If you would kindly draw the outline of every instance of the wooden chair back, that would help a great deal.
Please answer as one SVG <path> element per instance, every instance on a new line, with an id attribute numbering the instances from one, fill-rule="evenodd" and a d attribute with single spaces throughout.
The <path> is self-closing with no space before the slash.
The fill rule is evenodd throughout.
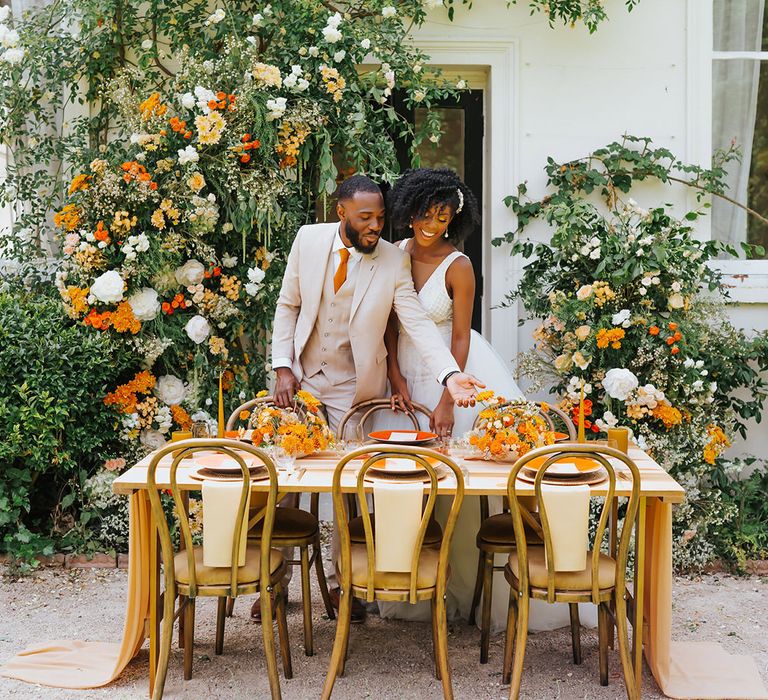
<path id="1" fill-rule="evenodd" d="M 564 443 L 532 450 L 515 462 L 508 480 L 508 497 L 511 508 L 519 566 L 519 578 L 521 590 L 529 590 L 528 547 L 524 532 L 523 520 L 531 516 L 518 501 L 517 484 L 516 479 L 522 468 L 534 460 L 543 458 L 545 462 L 537 469 L 534 486 L 541 524 L 539 530 L 545 547 L 547 571 L 547 601 L 555 603 L 555 559 L 550 526 L 545 501 L 542 497 L 542 481 L 548 469 L 558 462 L 565 462 L 574 458 L 587 458 L 600 464 L 607 472 L 608 482 L 606 495 L 598 497 L 603 500 L 592 546 L 592 553 L 588 565 L 591 570 L 592 581 L 591 600 L 596 605 L 600 603 L 598 570 L 600 559 L 600 550 L 616 490 L 616 470 L 609 458 L 617 460 L 627 467 L 632 477 L 632 487 L 618 542 L 615 585 L 617 596 L 624 596 L 626 584 L 626 567 L 632 531 L 639 504 L 640 488 L 640 476 L 638 468 L 634 461 L 621 451 L 606 446 L 593 444 Z"/>
<path id="2" fill-rule="evenodd" d="M 530 402 L 538 407 L 538 412 L 547 424 L 547 428 L 551 431 L 563 431 L 567 433 L 569 441 L 576 441 L 577 437 L 577 432 L 576 427 L 571 419 L 565 412 L 558 408 L 547 403 L 544 409 L 544 402 Z M 473 429 L 477 429 L 482 419 L 479 415 L 475 418 Z M 502 404 L 502 406 L 511 404 L 513 402 L 507 402 L 507 404 Z M 557 417 L 559 424 L 556 422 L 554 417 Z"/>
<path id="3" fill-rule="evenodd" d="M 428 524 L 433 515 L 438 489 L 438 474 L 430 460 L 436 461 L 451 470 L 455 479 L 456 487 L 440 547 L 436 596 L 444 595 L 451 540 L 464 496 L 464 481 L 462 472 L 452 459 L 432 450 L 420 447 L 383 445 L 376 444 L 357 449 L 344 456 L 336 466 L 333 478 L 332 493 L 340 539 L 341 569 L 341 583 L 343 591 L 351 591 L 351 544 L 346 501 L 341 484 L 344 471 L 353 460 L 363 458 L 364 462 L 356 473 L 355 493 L 363 522 L 368 566 L 366 600 L 371 603 L 374 599 L 375 541 L 365 488 L 365 476 L 369 469 L 388 458 L 403 458 L 412 460 L 427 471 L 430 479 L 428 485 L 429 491 L 423 507 L 421 520 L 411 559 L 408 602 L 417 603 L 417 576 L 424 538 Z"/>
<path id="4" fill-rule="evenodd" d="M 258 406 L 266 406 L 275 404 L 272 396 L 263 396 L 246 401 L 235 409 L 230 415 L 226 423 L 225 431 L 230 431 L 234 430 L 240 418 L 242 412 L 246 411 L 253 413 L 254 408 Z M 248 420 L 249 420 L 248 424 L 250 427 L 250 415 Z"/>
<path id="5" fill-rule="evenodd" d="M 358 413 L 363 413 L 356 425 L 357 439 L 362 442 L 365 438 L 365 425 L 367 420 L 376 413 L 382 411 L 392 411 L 390 399 L 371 399 L 357 403 L 349 409 L 340 420 L 337 432 L 337 439 L 344 440 L 346 431 L 349 423 Z M 413 403 L 414 410 L 398 410 L 397 413 L 405 416 L 411 423 L 415 431 L 420 429 L 417 414 L 421 414 L 429 418 L 432 412 L 426 407 L 420 404 Z"/>
<path id="6" fill-rule="evenodd" d="M 178 466 L 184 458 L 202 451 L 214 451 L 233 459 L 241 468 L 242 484 L 232 545 L 231 569 L 229 590 L 222 594 L 235 597 L 239 594 L 238 577 L 238 563 L 242 533 L 243 520 L 248 512 L 248 497 L 251 485 L 249 472 L 245 459 L 255 456 L 265 464 L 269 478 L 269 488 L 266 507 L 256 517 L 265 519 L 261 543 L 261 565 L 260 580 L 267 583 L 270 579 L 271 544 L 277 500 L 277 473 L 273 462 L 267 453 L 260 449 L 239 441 L 215 438 L 211 439 L 192 439 L 170 443 L 156 452 L 150 462 L 147 478 L 149 498 L 154 519 L 157 526 L 164 568 L 166 597 L 175 595 L 176 585 L 173 545 L 170 528 L 157 485 L 157 471 L 162 460 L 168 455 L 172 456 L 169 476 L 170 490 L 179 522 L 180 540 L 186 552 L 189 577 L 189 598 L 195 598 L 198 591 L 192 535 L 177 477 Z"/>

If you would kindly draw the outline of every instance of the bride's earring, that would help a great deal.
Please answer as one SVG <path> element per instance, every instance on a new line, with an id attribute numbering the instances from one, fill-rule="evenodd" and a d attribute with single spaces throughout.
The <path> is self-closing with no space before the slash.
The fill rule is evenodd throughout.
<path id="1" fill-rule="evenodd" d="M 411 228 L 412 230 L 413 226 L 412 222 L 411 221 L 408 225 L 410 229 Z"/>
<path id="2" fill-rule="evenodd" d="M 449 236 L 448 232 L 446 231 L 443 236 L 443 237 L 447 239 Z"/>

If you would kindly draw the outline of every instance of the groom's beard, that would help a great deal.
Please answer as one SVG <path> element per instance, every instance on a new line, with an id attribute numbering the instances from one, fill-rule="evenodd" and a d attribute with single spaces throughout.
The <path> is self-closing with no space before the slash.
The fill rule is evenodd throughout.
<path id="1" fill-rule="evenodd" d="M 349 221 L 345 221 L 344 224 L 344 232 L 346 237 L 353 245 L 355 249 L 364 254 L 368 254 L 373 252 L 378 244 L 379 236 L 377 236 L 376 240 L 373 244 L 365 245 L 362 242 L 360 232 L 353 228 Z"/>

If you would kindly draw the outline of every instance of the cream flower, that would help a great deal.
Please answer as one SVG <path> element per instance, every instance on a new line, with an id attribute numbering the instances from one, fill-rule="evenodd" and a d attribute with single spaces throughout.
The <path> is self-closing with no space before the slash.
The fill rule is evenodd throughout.
<path id="1" fill-rule="evenodd" d="M 211 330 L 209 322 L 203 316 L 198 315 L 191 317 L 185 326 L 185 331 L 190 339 L 197 344 L 200 344 L 205 341 L 210 334 Z"/>
<path id="2" fill-rule="evenodd" d="M 685 303 L 684 297 L 678 293 L 673 293 L 668 299 L 668 305 L 670 309 L 680 309 L 684 307 Z"/>
<path id="3" fill-rule="evenodd" d="M 205 266 L 194 258 L 185 263 L 181 267 L 177 268 L 174 274 L 177 283 L 183 287 L 188 287 L 201 283 L 204 277 L 205 270 Z"/>
<path id="4" fill-rule="evenodd" d="M 118 271 L 110 270 L 99 276 L 90 287 L 90 293 L 99 301 L 103 303 L 115 303 L 123 300 L 124 282 Z"/>
<path id="5" fill-rule="evenodd" d="M 166 375 L 158 377 L 154 390 L 154 394 L 159 400 L 168 405 L 178 405 L 186 398 L 187 389 L 183 381 L 177 377 L 172 375 Z"/>
<path id="6" fill-rule="evenodd" d="M 630 394 L 638 387 L 639 383 L 637 377 L 630 370 L 623 368 L 615 368 L 608 370 L 603 380 L 603 387 L 610 397 L 622 401 L 626 401 Z"/>
<path id="7" fill-rule="evenodd" d="M 158 293 L 153 289 L 149 287 L 143 287 L 128 298 L 128 302 L 131 307 L 135 317 L 142 322 L 154 320 L 160 310 L 160 303 L 158 297 Z"/>
<path id="8" fill-rule="evenodd" d="M 581 351 L 577 351 L 577 352 L 573 354 L 572 359 L 573 363 L 577 365 L 580 369 L 585 370 L 591 362 L 591 358 L 585 357 Z"/>
<path id="9" fill-rule="evenodd" d="M 585 341 L 589 336 L 591 332 L 591 327 L 588 325 L 581 325 L 575 329 L 575 334 L 579 341 Z"/>
<path id="10" fill-rule="evenodd" d="M 592 285 L 587 284 L 582 286 L 577 290 L 576 294 L 577 300 L 583 301 L 587 300 L 592 294 L 593 290 Z"/>
<path id="11" fill-rule="evenodd" d="M 554 361 L 554 366 L 557 371 L 562 373 L 568 371 L 571 367 L 573 362 L 571 356 L 563 354 L 560 354 Z"/>
<path id="12" fill-rule="evenodd" d="M 166 444 L 166 441 L 163 435 L 158 430 L 150 429 L 141 430 L 140 439 L 141 444 L 152 450 L 158 449 Z"/>
<path id="13" fill-rule="evenodd" d="M 179 165 L 184 165 L 198 162 L 199 158 L 199 154 L 195 147 L 189 144 L 186 148 L 177 151 Z"/>

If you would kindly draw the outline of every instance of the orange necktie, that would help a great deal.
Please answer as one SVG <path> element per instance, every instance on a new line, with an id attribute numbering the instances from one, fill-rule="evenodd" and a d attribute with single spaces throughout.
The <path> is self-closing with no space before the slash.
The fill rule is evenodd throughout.
<path id="1" fill-rule="evenodd" d="M 350 254 L 348 248 L 342 248 L 339 250 L 340 258 L 340 262 L 334 276 L 334 292 L 337 293 L 346 280 L 347 272 L 347 265 Z"/>

